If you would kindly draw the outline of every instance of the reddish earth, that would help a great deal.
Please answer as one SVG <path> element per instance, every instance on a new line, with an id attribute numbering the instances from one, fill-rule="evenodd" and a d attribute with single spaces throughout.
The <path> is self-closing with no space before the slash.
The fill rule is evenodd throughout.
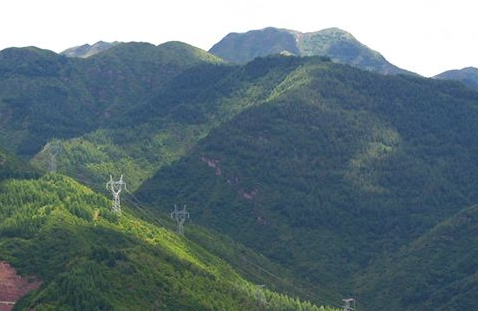
<path id="1" fill-rule="evenodd" d="M 13 304 L 32 290 L 36 289 L 40 286 L 41 282 L 36 279 L 28 280 L 23 278 L 17 274 L 16 270 L 6 262 L 0 260 L 0 311 L 9 311 L 13 309 Z"/>

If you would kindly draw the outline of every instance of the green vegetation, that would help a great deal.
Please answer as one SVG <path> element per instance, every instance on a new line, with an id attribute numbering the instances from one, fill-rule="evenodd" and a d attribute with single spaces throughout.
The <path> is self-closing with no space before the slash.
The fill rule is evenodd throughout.
<path id="1" fill-rule="evenodd" d="M 7 49 L 0 52 L 0 117 L 0 125 L 3 129 L 0 135 L 0 144 L 24 157 L 29 158 L 38 152 L 49 140 L 77 137 L 100 128 L 115 126 L 119 114 L 144 101 L 149 100 L 152 92 L 161 88 L 183 71 L 202 64 L 222 62 L 217 58 L 196 48 L 179 42 L 171 42 L 156 46 L 145 43 L 122 43 L 104 52 L 85 59 L 69 58 L 48 51 L 35 48 Z"/>
<path id="2" fill-rule="evenodd" d="M 86 44 L 83 45 L 70 48 L 60 53 L 62 55 L 64 55 L 68 57 L 73 57 L 86 58 L 99 53 L 107 50 L 120 43 L 118 42 L 113 42 L 109 43 L 109 42 L 100 41 L 92 45 Z"/>
<path id="3" fill-rule="evenodd" d="M 382 304 L 393 305 L 393 310 L 405 306 L 406 309 L 413 310 L 422 309 L 424 305 L 429 309 L 445 311 L 446 310 L 461 310 L 465 306 L 472 308 L 476 301 L 476 293 L 478 289 L 478 275 L 476 270 L 478 250 L 475 246 L 478 242 L 478 230 L 476 224 L 478 220 L 478 207 L 474 206 L 461 211 L 454 216 L 442 222 L 389 258 L 379 261 L 369 269 L 373 273 L 364 273 L 359 281 L 360 293 L 366 300 L 369 296 L 379 297 L 376 305 Z M 392 287 L 394 291 L 401 293 L 399 296 L 389 291 Z"/>
<path id="4" fill-rule="evenodd" d="M 452 70 L 446 71 L 440 74 L 433 77 L 439 79 L 452 80 L 459 81 L 471 88 L 478 91 L 478 69 L 473 67 L 467 67 L 459 70 Z"/>
<path id="5" fill-rule="evenodd" d="M 230 33 L 218 43 L 213 46 L 210 50 L 211 53 L 220 57 L 225 60 L 235 63 L 246 63 L 256 58 L 279 53 L 286 51 L 295 55 L 299 55 L 301 50 L 297 47 L 296 38 L 293 33 L 287 30 L 269 27 L 262 30 L 256 31 L 250 31 L 245 34 L 235 33 Z"/>
<path id="6" fill-rule="evenodd" d="M 57 168 L 62 171 L 102 190 L 109 174 L 124 174 L 129 186 L 157 217 L 169 212 L 172 204 L 188 204 L 194 222 L 184 239 L 150 223 L 151 219 L 132 209 L 119 218 L 109 212 L 107 199 L 65 177 L 49 175 L 39 180 L 4 180 L 0 197 L 0 258 L 9 260 L 24 274 L 37 274 L 45 284 L 23 300 L 17 309 L 99 309 L 130 310 L 135 308 L 177 310 L 225 310 L 300 309 L 296 301 L 267 291 L 260 293 L 238 273 L 258 284 L 267 283 L 267 288 L 316 302 L 336 302 L 349 294 L 370 310 L 378 309 L 389 299 L 391 311 L 429 308 L 456 309 L 476 305 L 475 248 L 466 249 L 473 231 L 474 206 L 476 197 L 478 165 L 478 93 L 455 82 L 419 78 L 408 75 L 385 76 L 334 63 L 324 57 L 270 56 L 242 65 L 227 65 L 212 55 L 177 41 L 157 47 L 146 43 L 121 44 L 85 59 L 68 58 L 34 48 L 10 49 L 0 52 L 0 144 L 33 162 L 36 167 L 47 169 L 52 150 L 58 149 Z M 35 171 L 5 152 L 0 152 L 0 179 L 37 177 Z M 332 39 L 352 40 L 348 34 L 336 30 L 308 36 L 310 48 Z M 349 49 L 340 45 L 352 62 L 358 45 Z M 251 263 L 264 267 L 288 282 L 280 281 Z M 297 288 L 304 288 L 314 296 L 309 298 Z M 262 304 L 264 294 L 269 304 Z"/>
<path id="7" fill-rule="evenodd" d="M 109 126 L 69 140 L 53 142 L 61 145 L 61 152 L 57 158 L 59 170 L 101 184 L 110 173 L 118 174 L 122 173 L 128 177 L 130 187 L 133 191 L 145 180 L 151 177 L 160 168 L 168 165 L 185 155 L 199 140 L 207 135 L 211 129 L 228 120 L 245 109 L 266 100 L 276 92 L 276 88 L 294 70 L 306 61 L 295 58 L 278 57 L 274 62 L 260 59 L 244 67 L 215 64 L 198 66 L 181 73 L 163 87 L 158 89 L 149 101 L 141 102 L 125 110 L 111 122 Z M 51 143 L 35 157 L 33 163 L 37 166 L 47 169 Z M 320 63 L 322 59 L 313 60 Z M 178 44 L 172 43 L 173 47 Z"/>
<path id="8" fill-rule="evenodd" d="M 243 111 L 231 120 L 214 129 L 182 159 L 162 169 L 138 190 L 137 195 L 159 209 L 179 201 L 189 205 L 198 223 L 223 233 L 257 251 L 320 288 L 352 295 L 363 293 L 359 289 L 363 280 L 377 272 L 372 264 L 390 256 L 475 201 L 478 175 L 477 145 L 478 94 L 456 83 L 430 80 L 406 76 L 385 76 L 364 72 L 354 68 L 310 59 L 297 66 L 275 88 L 265 100 Z M 380 292 L 398 296 L 394 277 L 387 274 L 390 278 L 386 284 L 378 281 L 368 288 L 383 288 Z M 253 62 L 257 73 L 288 57 L 273 57 Z M 361 303 L 375 310 L 382 300 L 371 289 Z M 405 300 L 397 303 L 391 310 L 415 310 L 419 306 L 410 304 Z M 414 288 L 416 295 L 429 293 L 429 288 Z M 461 303 L 465 305 L 477 302 L 470 295 Z M 444 270 L 437 265 L 429 269 Z"/>
<path id="9" fill-rule="evenodd" d="M 26 179 L 31 178 L 35 178 L 39 177 L 39 171 L 28 165 L 18 158 L 10 153 L 0 149 L 0 181 L 11 178 L 24 178 Z"/>
<path id="10" fill-rule="evenodd" d="M 195 244 L 163 228 L 141 220 L 126 211 L 120 217 L 110 211 L 108 199 L 66 177 L 59 175 L 48 175 L 38 180 L 11 180 L 3 182 L 0 189 L 0 259 L 10 261 L 22 274 L 38 276 L 43 282 L 42 286 L 24 298 L 15 306 L 15 310 L 126 310 L 307 310 L 313 311 L 328 310 L 267 290 L 260 290 L 244 279 L 227 264 Z"/>
<path id="11" fill-rule="evenodd" d="M 246 63 L 256 58 L 281 53 L 286 55 L 311 56 L 328 56 L 333 60 L 340 63 L 352 65 L 367 70 L 387 74 L 414 74 L 399 68 L 391 64 L 379 53 L 369 48 L 358 41 L 349 33 L 337 28 L 331 28 L 309 33 L 301 33 L 297 31 L 269 27 L 261 30 L 253 30 L 246 33 L 233 33 L 229 34 L 211 48 L 210 52 L 228 61 L 235 63 Z"/>

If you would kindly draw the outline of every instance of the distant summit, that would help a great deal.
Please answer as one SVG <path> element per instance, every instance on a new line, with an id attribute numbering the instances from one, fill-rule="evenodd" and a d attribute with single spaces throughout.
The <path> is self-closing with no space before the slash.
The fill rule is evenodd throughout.
<path id="1" fill-rule="evenodd" d="M 292 30 L 269 27 L 261 30 L 254 30 L 244 33 L 230 33 L 210 49 L 210 52 L 230 62 L 239 63 L 245 63 L 257 57 L 266 56 L 272 54 L 281 54 L 288 53 L 300 56 L 307 56 L 322 55 L 327 56 L 337 62 L 347 64 L 371 71 L 387 74 L 414 74 L 390 63 L 379 53 L 362 44 L 349 33 L 338 28 L 330 28 L 315 32 L 303 33 Z"/>
<path id="2" fill-rule="evenodd" d="M 449 70 L 435 76 L 433 77 L 439 79 L 454 80 L 459 81 L 471 88 L 478 91 L 478 68 L 472 67 L 468 67 L 458 70 Z"/>
<path id="3" fill-rule="evenodd" d="M 61 54 L 70 57 L 86 58 L 88 57 L 109 49 L 114 46 L 120 43 L 116 41 L 111 43 L 102 41 L 100 41 L 92 45 L 86 44 L 83 45 L 70 48 L 60 53 Z"/>

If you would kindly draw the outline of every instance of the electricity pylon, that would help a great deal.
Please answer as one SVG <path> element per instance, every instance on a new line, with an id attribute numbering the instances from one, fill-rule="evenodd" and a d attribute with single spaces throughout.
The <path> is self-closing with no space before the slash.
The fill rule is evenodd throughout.
<path id="1" fill-rule="evenodd" d="M 180 235 L 184 235 L 184 224 L 187 219 L 189 219 L 189 214 L 186 210 L 186 205 L 184 205 L 183 210 L 178 210 L 176 205 L 174 205 L 174 210 L 171 214 L 171 218 L 172 218 L 176 221 L 178 225 L 178 229 L 177 230 Z"/>
<path id="2" fill-rule="evenodd" d="M 346 311 L 355 311 L 356 309 L 356 302 L 354 298 L 346 298 L 348 299 L 343 299 L 344 303 L 343 310 Z"/>
<path id="3" fill-rule="evenodd" d="M 60 147 L 59 145 L 55 143 L 56 144 L 50 144 L 49 151 L 49 171 L 53 173 L 56 172 L 57 167 L 56 158 L 57 156 L 60 152 Z"/>
<path id="4" fill-rule="evenodd" d="M 113 203 L 112 210 L 117 213 L 121 213 L 121 209 L 120 194 L 123 190 L 127 190 L 126 185 L 126 184 L 123 180 L 123 175 L 121 175 L 120 180 L 116 181 L 115 182 L 110 174 L 110 179 L 111 180 L 106 183 L 106 188 L 112 193 L 113 197 Z"/>
<path id="5" fill-rule="evenodd" d="M 265 285 L 256 285 L 256 289 L 254 293 L 254 297 L 258 304 L 262 306 L 267 304 L 267 299 L 264 292 Z"/>

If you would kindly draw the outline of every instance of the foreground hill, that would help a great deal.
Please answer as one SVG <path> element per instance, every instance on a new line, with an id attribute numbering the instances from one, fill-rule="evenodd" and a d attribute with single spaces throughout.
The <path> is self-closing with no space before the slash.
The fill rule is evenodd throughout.
<path id="1" fill-rule="evenodd" d="M 371 263 L 395 253 L 476 200 L 478 165 L 476 158 L 478 138 L 475 134 L 478 129 L 478 93 L 455 83 L 403 76 L 383 76 L 324 61 L 292 58 L 296 65 L 268 98 L 243 111 L 211 132 L 180 160 L 161 170 L 138 190 L 138 195 L 156 208 L 181 201 L 190 205 L 197 222 L 231 236 L 321 287 L 352 293 L 359 289 L 350 281 L 366 270 L 371 276 L 378 271 L 367 269 Z M 272 57 L 247 64 L 260 72 L 271 71 L 288 57 Z M 362 303 L 376 308 L 381 298 L 371 292 Z M 417 310 L 404 299 L 393 310 Z M 390 286 L 383 289 L 402 297 L 393 290 L 396 279 L 389 277 Z M 464 304 L 475 302 L 470 295 Z M 426 278 L 425 274 L 417 274 L 416 279 Z M 451 301 L 442 301 L 443 306 Z"/>
<path id="2" fill-rule="evenodd" d="M 433 77 L 439 79 L 454 80 L 459 81 L 463 83 L 473 89 L 478 90 L 478 69 L 473 67 L 468 67 L 458 70 L 451 70 L 447 71 Z"/>
<path id="3" fill-rule="evenodd" d="M 253 30 L 246 33 L 230 33 L 210 49 L 210 52 L 228 61 L 236 63 L 245 63 L 250 61 L 257 57 L 261 57 L 273 54 L 286 53 L 301 56 L 312 56 L 317 55 L 328 56 L 333 60 L 338 62 L 355 66 L 363 69 L 386 74 L 412 74 L 409 72 L 399 68 L 391 64 L 379 53 L 369 48 L 357 40 L 349 33 L 337 28 L 330 28 L 315 32 L 303 33 L 296 31 L 269 27 L 261 30 Z"/>
<path id="4" fill-rule="evenodd" d="M 226 263 L 192 242 L 168 230 L 137 218 L 127 210 L 120 216 L 111 212 L 109 200 L 68 178 L 58 175 L 49 175 L 37 180 L 10 180 L 0 184 L 0 260 L 11 263 L 22 275 L 34 276 L 42 285 L 16 303 L 15 310 L 203 310 L 304 310 L 319 311 L 318 307 L 265 289 L 261 289 L 246 280 Z"/>

